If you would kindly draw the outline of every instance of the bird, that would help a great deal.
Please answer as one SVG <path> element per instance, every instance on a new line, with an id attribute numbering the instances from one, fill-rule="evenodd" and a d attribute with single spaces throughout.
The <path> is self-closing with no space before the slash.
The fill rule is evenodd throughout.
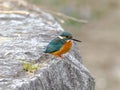
<path id="1" fill-rule="evenodd" d="M 66 53 L 71 49 L 72 45 L 72 40 L 78 42 L 82 42 L 80 40 L 74 39 L 71 33 L 67 32 L 63 31 L 65 32 L 63 32 L 58 36 L 52 40 L 50 41 L 45 50 L 44 53 L 49 53 L 57 57 L 62 58 L 63 58 L 62 55 Z"/>

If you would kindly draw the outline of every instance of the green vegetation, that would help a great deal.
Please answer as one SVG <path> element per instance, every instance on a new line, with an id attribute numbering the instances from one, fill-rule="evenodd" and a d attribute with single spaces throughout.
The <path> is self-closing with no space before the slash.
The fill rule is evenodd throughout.
<path id="1" fill-rule="evenodd" d="M 24 61 L 22 61 L 23 69 L 28 72 L 32 73 L 39 69 L 40 68 L 44 66 L 41 64 L 37 64 L 31 63 Z"/>

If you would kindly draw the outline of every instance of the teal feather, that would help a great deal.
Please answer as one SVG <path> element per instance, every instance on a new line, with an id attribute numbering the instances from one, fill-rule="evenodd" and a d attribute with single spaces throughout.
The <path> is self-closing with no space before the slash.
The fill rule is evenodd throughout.
<path id="1" fill-rule="evenodd" d="M 43 52 L 47 53 L 51 53 L 59 50 L 64 44 L 66 40 L 62 39 L 61 40 L 58 36 L 57 38 L 53 39 L 48 45 L 45 51 Z"/>

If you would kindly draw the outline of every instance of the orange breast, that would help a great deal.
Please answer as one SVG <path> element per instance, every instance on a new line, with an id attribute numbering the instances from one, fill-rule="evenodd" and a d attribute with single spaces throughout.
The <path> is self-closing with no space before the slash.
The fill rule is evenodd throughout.
<path id="1" fill-rule="evenodd" d="M 60 50 L 57 51 L 50 54 L 54 54 L 53 55 L 61 57 L 61 55 L 67 52 L 71 49 L 72 45 L 72 43 L 69 39 L 60 49 Z"/>

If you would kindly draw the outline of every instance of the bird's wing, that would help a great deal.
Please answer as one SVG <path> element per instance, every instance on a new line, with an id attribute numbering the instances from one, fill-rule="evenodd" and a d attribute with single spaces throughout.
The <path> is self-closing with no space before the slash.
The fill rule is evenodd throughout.
<path id="1" fill-rule="evenodd" d="M 48 45 L 45 51 L 43 52 L 47 53 L 51 53 L 57 51 L 61 48 L 64 43 L 63 41 L 57 38 L 55 39 L 53 39 Z"/>
<path id="2" fill-rule="evenodd" d="M 57 51 L 62 47 L 58 45 L 48 45 L 45 51 L 45 53 L 51 53 Z"/>

